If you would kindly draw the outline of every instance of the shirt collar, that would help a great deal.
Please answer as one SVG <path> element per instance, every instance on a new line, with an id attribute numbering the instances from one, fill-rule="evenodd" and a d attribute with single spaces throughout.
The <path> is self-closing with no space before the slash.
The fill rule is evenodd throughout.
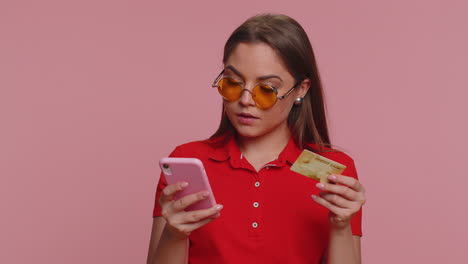
<path id="1" fill-rule="evenodd" d="M 242 167 L 243 159 L 241 152 L 236 142 L 236 139 L 234 135 L 227 135 L 219 142 L 224 142 L 218 146 L 211 152 L 209 157 L 214 160 L 219 161 L 225 161 L 229 159 L 229 161 L 232 167 L 237 168 Z M 296 160 L 302 151 L 296 144 L 292 136 L 291 136 L 287 144 L 278 156 L 276 160 L 269 162 L 269 164 L 274 164 L 279 167 L 283 166 L 286 162 L 292 165 Z"/>
<path id="2" fill-rule="evenodd" d="M 232 167 L 236 168 L 240 167 L 241 153 L 239 148 L 237 145 L 234 135 L 224 135 L 224 136 L 216 140 L 215 147 L 208 157 L 216 161 L 221 161 L 219 162 L 225 161 L 229 159 L 229 161 Z"/>
<path id="3" fill-rule="evenodd" d="M 278 161 L 282 162 L 286 161 L 287 162 L 291 165 L 295 162 L 302 151 L 296 144 L 296 143 L 293 137 L 291 136 L 286 146 L 283 150 L 278 157 Z"/>

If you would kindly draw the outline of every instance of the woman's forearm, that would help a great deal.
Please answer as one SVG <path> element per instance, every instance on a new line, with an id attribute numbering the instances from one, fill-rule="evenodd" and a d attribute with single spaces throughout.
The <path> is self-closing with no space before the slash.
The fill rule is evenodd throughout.
<path id="1" fill-rule="evenodd" d="M 350 225 L 345 226 L 347 227 L 339 228 L 332 228 L 330 231 L 330 238 L 328 248 L 326 255 L 326 259 L 325 263 L 330 264 L 360 264 L 360 253 L 356 247 L 355 249 L 355 244 Z"/>
<path id="2" fill-rule="evenodd" d="M 167 228 L 165 228 L 162 234 L 158 245 L 156 251 L 155 258 L 151 264 L 186 264 L 188 256 L 188 238 L 175 237 L 171 234 Z"/>

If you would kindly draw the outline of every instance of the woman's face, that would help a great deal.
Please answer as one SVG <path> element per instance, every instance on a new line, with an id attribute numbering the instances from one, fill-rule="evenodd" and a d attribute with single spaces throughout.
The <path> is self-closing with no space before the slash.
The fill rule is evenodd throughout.
<path id="1" fill-rule="evenodd" d="M 278 97 L 283 95 L 294 86 L 295 82 L 294 78 L 288 71 L 282 61 L 271 47 L 263 43 L 248 44 L 244 43 L 239 43 L 228 58 L 225 64 L 225 69 L 224 76 L 232 77 L 241 82 L 246 90 L 252 91 L 253 87 L 260 83 L 269 85 L 278 89 Z M 244 91 L 239 101 L 231 102 L 224 100 L 224 108 L 229 119 L 239 134 L 244 137 L 259 137 L 277 131 L 288 132 L 287 122 L 287 118 L 296 98 L 301 97 L 305 95 L 310 84 L 309 80 L 304 80 L 301 85 L 296 88 L 283 100 L 278 100 L 274 106 L 268 109 L 264 110 L 257 108 L 250 92 Z M 270 77 L 266 79 L 260 77 Z M 250 115 L 254 117 L 247 117 Z"/>

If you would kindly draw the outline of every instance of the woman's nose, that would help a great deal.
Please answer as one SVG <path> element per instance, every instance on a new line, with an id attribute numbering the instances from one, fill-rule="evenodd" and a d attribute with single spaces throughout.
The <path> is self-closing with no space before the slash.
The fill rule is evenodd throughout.
<path id="1" fill-rule="evenodd" d="M 240 103 L 245 106 L 251 105 L 255 106 L 255 101 L 253 100 L 253 96 L 254 96 L 250 90 L 244 88 L 242 91 L 241 96 L 239 100 L 239 104 Z"/>

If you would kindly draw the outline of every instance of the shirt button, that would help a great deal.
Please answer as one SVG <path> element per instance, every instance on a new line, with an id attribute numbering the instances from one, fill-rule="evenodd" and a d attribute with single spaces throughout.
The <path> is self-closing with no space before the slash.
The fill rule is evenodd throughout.
<path id="1" fill-rule="evenodd" d="M 254 202 L 253 205 L 256 209 L 257 208 L 259 207 L 259 203 L 258 202 Z"/>
<path id="2" fill-rule="evenodd" d="M 257 187 L 257 189 L 260 185 L 260 182 L 256 181 L 258 182 L 255 182 L 255 187 Z"/>
<path id="3" fill-rule="evenodd" d="M 253 222 L 252 225 L 253 228 L 257 228 L 258 227 L 258 223 L 257 222 Z"/>

